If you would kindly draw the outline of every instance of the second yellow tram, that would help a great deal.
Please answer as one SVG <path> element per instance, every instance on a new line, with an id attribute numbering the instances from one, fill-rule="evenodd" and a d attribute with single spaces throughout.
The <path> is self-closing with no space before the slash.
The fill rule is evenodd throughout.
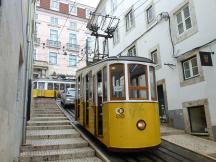
<path id="1" fill-rule="evenodd" d="M 110 149 L 116 151 L 128 151 L 135 150 L 158 147 L 160 144 L 160 137 L 159 114 L 156 88 L 155 73 L 155 66 L 150 59 L 139 57 L 134 57 L 123 56 L 119 57 L 111 57 L 100 61 L 77 71 L 77 92 L 76 115 L 76 120 L 86 129 Z"/>

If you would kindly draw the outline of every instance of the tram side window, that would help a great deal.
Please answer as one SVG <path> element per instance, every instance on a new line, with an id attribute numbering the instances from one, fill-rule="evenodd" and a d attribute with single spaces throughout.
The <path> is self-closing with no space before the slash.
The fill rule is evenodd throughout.
<path id="1" fill-rule="evenodd" d="M 48 83 L 48 90 L 53 90 L 53 83 Z"/>
<path id="2" fill-rule="evenodd" d="M 141 100 L 148 99 L 147 75 L 147 69 L 145 65 L 135 64 L 132 64 L 128 65 L 128 70 L 129 76 L 128 74 L 129 80 L 129 99 L 134 100 Z"/>
<path id="3" fill-rule="evenodd" d="M 103 101 L 107 101 L 107 67 L 104 67 L 103 70 Z"/>
<path id="4" fill-rule="evenodd" d="M 124 68 L 124 64 L 121 64 L 120 63 L 116 64 L 110 65 L 110 74 L 111 90 L 111 96 L 110 96 L 112 100 L 124 100 L 126 99 L 125 94 L 125 77 Z"/>
<path id="5" fill-rule="evenodd" d="M 92 98 L 92 88 L 93 90 L 92 85 L 92 71 L 90 71 L 88 75 L 88 79 L 89 79 L 88 83 L 89 91 L 89 98 Z"/>
<path id="6" fill-rule="evenodd" d="M 33 82 L 33 89 L 37 89 L 37 82 Z"/>
<path id="7" fill-rule="evenodd" d="M 86 78 L 85 82 L 86 80 L 86 94 L 85 92 L 86 98 L 86 103 L 88 108 L 89 93 L 89 76 L 87 74 L 85 80 Z"/>
<path id="8" fill-rule="evenodd" d="M 71 88 L 75 88 L 75 84 L 71 84 Z"/>
<path id="9" fill-rule="evenodd" d="M 93 101 L 93 105 L 97 104 L 96 103 L 96 77 L 97 76 L 93 75 L 93 91 L 92 92 L 93 96 L 93 100 L 91 101 Z"/>
<path id="10" fill-rule="evenodd" d="M 81 80 L 79 75 L 77 82 L 77 96 L 80 100 L 80 88 Z M 73 87 L 72 86 L 71 84 L 71 87 L 72 88 L 75 88 Z"/>
<path id="11" fill-rule="evenodd" d="M 60 85 L 60 90 L 65 90 L 65 85 L 66 84 L 62 83 Z"/>
<path id="12" fill-rule="evenodd" d="M 150 85 L 151 95 L 151 99 L 153 100 L 157 100 L 156 88 L 155 73 L 155 68 L 151 66 L 149 68 Z"/>
<path id="13" fill-rule="evenodd" d="M 70 84 L 66 84 L 66 89 L 69 88 L 70 88 Z"/>
<path id="14" fill-rule="evenodd" d="M 54 83 L 54 88 L 55 90 L 59 90 L 59 83 Z"/>

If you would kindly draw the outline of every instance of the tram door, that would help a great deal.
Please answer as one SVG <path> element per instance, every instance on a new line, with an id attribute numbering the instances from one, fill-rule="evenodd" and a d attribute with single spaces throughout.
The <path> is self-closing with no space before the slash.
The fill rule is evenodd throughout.
<path id="1" fill-rule="evenodd" d="M 102 135 L 103 133 L 103 119 L 102 104 L 102 73 L 100 70 L 97 74 L 97 102 L 98 100 L 97 105 L 98 111 L 97 109 L 97 114 L 98 120 L 97 118 L 98 126 L 98 131 L 97 129 L 98 135 Z"/>
<path id="2" fill-rule="evenodd" d="M 167 119 L 165 107 L 165 98 L 163 89 L 163 85 L 158 85 L 157 87 L 158 95 L 159 109 L 159 113 L 161 122 L 167 122 Z"/>

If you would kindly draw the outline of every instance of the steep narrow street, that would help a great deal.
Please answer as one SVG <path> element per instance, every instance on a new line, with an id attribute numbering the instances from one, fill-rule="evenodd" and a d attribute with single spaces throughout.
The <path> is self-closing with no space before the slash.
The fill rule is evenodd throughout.
<path id="1" fill-rule="evenodd" d="M 95 156 L 95 151 L 89 147 L 87 142 L 81 138 L 79 133 L 74 129 L 68 120 L 57 106 L 53 100 L 49 99 L 45 100 L 36 99 L 33 101 L 33 105 L 31 113 L 31 119 L 28 123 L 27 126 L 26 141 L 26 145 L 21 147 L 21 155 L 20 160 L 21 162 L 42 161 L 63 161 L 84 162 L 100 162 L 101 160 Z"/>

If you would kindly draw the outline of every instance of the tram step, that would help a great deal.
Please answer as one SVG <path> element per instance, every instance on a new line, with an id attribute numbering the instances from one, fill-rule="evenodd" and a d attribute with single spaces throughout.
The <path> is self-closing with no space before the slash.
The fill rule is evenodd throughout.
<path id="1" fill-rule="evenodd" d="M 68 118 L 64 117 L 33 117 L 32 116 L 31 121 L 54 121 L 61 120 L 65 120 Z"/>
<path id="2" fill-rule="evenodd" d="M 53 108 L 59 108 L 55 105 L 57 104 L 35 104 L 31 106 L 33 107 L 31 108 L 48 108 L 46 109 Z"/>
<path id="3" fill-rule="evenodd" d="M 59 112 L 55 111 L 42 111 L 44 112 L 40 111 L 41 112 L 37 111 L 39 112 L 31 112 L 31 114 L 64 114 L 60 111 L 57 111 Z"/>
<path id="4" fill-rule="evenodd" d="M 26 141 L 26 145 L 21 147 L 21 152 L 28 151 L 38 151 L 47 150 L 64 149 L 76 148 L 83 147 L 87 147 L 88 145 L 88 143 L 84 140 L 82 138 L 78 137 L 79 138 L 74 138 L 56 139 L 50 139 L 32 140 L 28 140 Z"/>
<path id="5" fill-rule="evenodd" d="M 56 130 L 69 129 L 73 129 L 73 126 L 71 125 L 53 125 L 49 126 L 27 126 L 27 130 Z"/>
<path id="6" fill-rule="evenodd" d="M 69 138 L 80 137 L 80 134 L 76 131 L 73 129 L 65 129 L 60 130 L 27 130 L 26 136 L 27 134 L 27 140 L 34 139 L 54 139 Z"/>
<path id="7" fill-rule="evenodd" d="M 26 124 L 29 126 L 41 126 L 56 125 L 70 125 L 70 124 L 69 120 L 58 120 L 56 121 L 30 121 Z"/>
<path id="8" fill-rule="evenodd" d="M 46 108 L 42 109 L 43 108 L 34 108 L 30 110 L 34 112 L 41 111 L 56 111 L 60 112 L 62 111 L 58 108 L 59 109 L 55 108 L 48 108 L 50 109 Z"/>
<path id="9" fill-rule="evenodd" d="M 86 147 L 82 148 L 78 148 L 68 149 L 52 150 L 42 151 L 38 151 L 22 152 L 21 154 L 20 161 L 23 162 L 40 161 L 49 161 L 60 160 L 71 159 L 76 160 L 74 159 L 83 158 L 85 155 L 85 158 L 89 157 L 93 157 L 95 155 L 95 151 L 89 147 Z"/>

